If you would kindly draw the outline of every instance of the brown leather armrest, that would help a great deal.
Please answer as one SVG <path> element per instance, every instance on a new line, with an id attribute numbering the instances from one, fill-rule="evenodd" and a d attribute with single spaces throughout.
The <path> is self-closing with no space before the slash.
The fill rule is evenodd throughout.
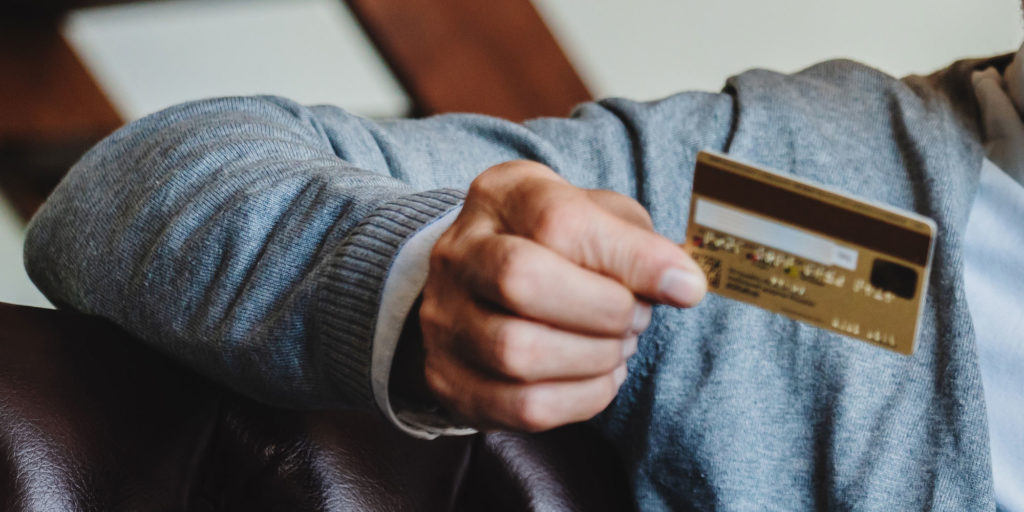
<path id="1" fill-rule="evenodd" d="M 622 510 L 630 508 L 628 489 L 616 458 L 605 442 L 581 425 L 536 436 L 503 433 L 424 441 L 407 437 L 373 414 L 355 411 L 303 412 L 277 409 L 246 399 L 181 367 L 102 320 L 72 313 L 0 304 L 0 510 L 525 510 Z"/>
<path id="2" fill-rule="evenodd" d="M 74 314 L 0 304 L 0 446 L 4 453 L 0 460 L 0 472 L 15 477 L 1 483 L 3 510 L 131 510 L 182 509 L 188 501 L 193 470 L 201 457 L 214 427 L 220 394 L 194 374 L 180 370 L 104 322 Z"/>

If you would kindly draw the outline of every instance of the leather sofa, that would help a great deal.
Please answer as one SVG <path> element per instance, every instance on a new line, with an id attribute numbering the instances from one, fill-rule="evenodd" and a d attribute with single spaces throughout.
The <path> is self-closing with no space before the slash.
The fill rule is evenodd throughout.
<path id="1" fill-rule="evenodd" d="M 498 433 L 424 441 L 404 436 L 375 414 L 358 411 L 297 411 L 277 409 L 243 397 L 180 366 L 103 320 L 74 313 L 0 304 L 0 511 L 61 511 L 402 510 L 628 510 L 632 507 L 625 475 L 613 449 L 585 425 L 574 425 L 537 435 Z"/>

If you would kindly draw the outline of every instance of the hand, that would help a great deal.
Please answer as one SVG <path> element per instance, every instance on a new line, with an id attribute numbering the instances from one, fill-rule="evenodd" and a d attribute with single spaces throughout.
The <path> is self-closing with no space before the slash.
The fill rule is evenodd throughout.
<path id="1" fill-rule="evenodd" d="M 591 418 L 609 405 L 626 376 L 626 360 L 636 351 L 638 335 L 650 324 L 652 302 L 688 308 L 701 301 L 707 287 L 700 269 L 678 245 L 654 232 L 650 217 L 639 203 L 617 193 L 576 188 L 542 164 L 518 160 L 495 166 L 479 176 L 471 185 L 461 214 L 434 246 L 419 315 L 425 353 L 425 381 L 435 397 L 459 419 L 474 427 L 538 431 Z"/>

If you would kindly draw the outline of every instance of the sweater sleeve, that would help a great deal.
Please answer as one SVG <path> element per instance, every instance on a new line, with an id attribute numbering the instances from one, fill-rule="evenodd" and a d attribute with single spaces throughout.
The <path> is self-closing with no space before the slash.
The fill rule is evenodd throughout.
<path id="1" fill-rule="evenodd" d="M 632 148 L 631 123 L 644 124 L 643 119 L 624 119 L 618 110 L 594 104 L 582 107 L 574 118 L 516 124 L 482 116 L 459 115 L 373 123 L 333 107 L 304 107 L 278 97 L 210 99 L 174 107 L 127 125 L 94 148 L 75 165 L 31 223 L 25 247 L 26 265 L 32 279 L 54 304 L 110 319 L 137 337 L 219 381 L 262 401 L 290 407 L 376 407 L 371 374 L 374 333 L 384 284 L 395 257 L 405 242 L 422 228 L 461 203 L 465 189 L 476 174 L 502 161 L 525 158 L 543 162 L 581 186 L 609 188 L 635 196 L 641 171 Z M 718 112 L 728 112 L 728 105 L 707 95 L 688 100 Z"/>

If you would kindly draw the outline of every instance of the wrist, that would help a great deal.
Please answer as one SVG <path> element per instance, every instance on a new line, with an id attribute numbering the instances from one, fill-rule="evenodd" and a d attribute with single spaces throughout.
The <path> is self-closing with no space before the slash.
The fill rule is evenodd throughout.
<path id="1" fill-rule="evenodd" d="M 425 363 L 425 353 L 419 319 L 419 311 L 422 300 L 421 295 L 413 305 L 402 329 L 392 363 L 389 382 L 392 403 L 398 408 L 420 411 L 430 411 L 441 407 L 427 384 L 424 371 Z"/>

